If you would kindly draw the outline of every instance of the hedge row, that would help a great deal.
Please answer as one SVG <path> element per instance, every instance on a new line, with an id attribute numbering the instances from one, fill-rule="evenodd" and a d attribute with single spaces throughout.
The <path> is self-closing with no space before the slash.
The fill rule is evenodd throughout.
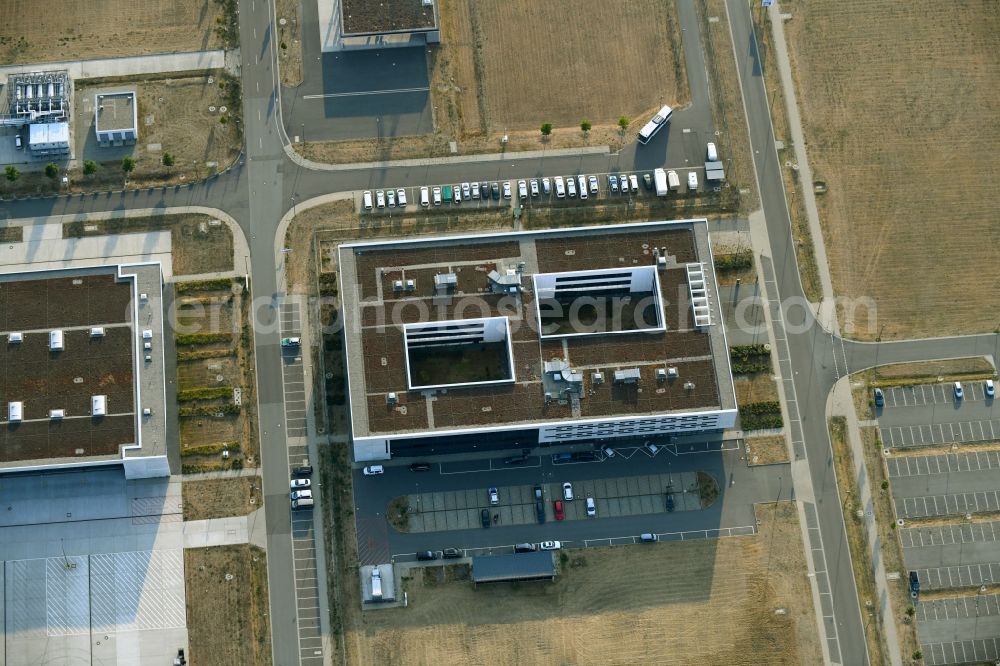
<path id="1" fill-rule="evenodd" d="M 174 284 L 174 291 L 178 294 L 202 291 L 208 291 L 227 290 L 231 288 L 234 281 L 230 278 L 218 278 L 206 280 L 198 281 L 179 282 Z"/>
<path id="2" fill-rule="evenodd" d="M 241 444 L 237 441 L 222 442 L 192 447 L 184 448 L 181 453 L 182 457 L 187 456 L 192 456 L 215 455 L 219 454 L 224 450 L 228 450 L 232 453 L 238 453 L 241 449 Z"/>
<path id="3" fill-rule="evenodd" d="M 212 333 L 176 334 L 175 339 L 176 346 L 193 346 L 223 342 L 232 342 L 232 334 L 227 332 L 216 332 Z"/>
<path id="4" fill-rule="evenodd" d="M 177 396 L 178 402 L 185 402 L 197 400 L 202 400 L 232 398 L 234 388 L 226 386 L 220 386 L 218 387 L 202 387 L 179 390 Z"/>
<path id="5" fill-rule="evenodd" d="M 751 250 L 747 250 L 741 252 L 719 256 L 714 259 L 714 263 L 717 270 L 721 272 L 747 269 L 753 266 L 753 256 Z"/>
<path id="6" fill-rule="evenodd" d="M 763 401 L 743 405 L 739 407 L 740 421 L 743 431 L 779 428 L 783 426 L 779 401 Z"/>

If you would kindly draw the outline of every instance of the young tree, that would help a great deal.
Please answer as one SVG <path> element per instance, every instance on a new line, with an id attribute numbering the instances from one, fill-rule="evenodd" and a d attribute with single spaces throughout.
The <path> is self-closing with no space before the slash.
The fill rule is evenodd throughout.
<path id="1" fill-rule="evenodd" d="M 9 181 L 13 182 L 17 180 L 20 176 L 20 172 L 13 166 L 7 166 L 5 170 L 6 177 Z"/>
<path id="2" fill-rule="evenodd" d="M 134 158 L 130 156 L 126 156 L 122 161 L 121 166 L 122 170 L 126 175 L 133 171 L 136 165 L 136 162 Z"/>
<path id="3" fill-rule="evenodd" d="M 83 164 L 83 175 L 92 175 L 97 171 L 98 167 L 97 163 L 91 160 L 85 160 Z"/>
<path id="4" fill-rule="evenodd" d="M 622 132 L 626 131 L 630 123 L 630 119 L 625 116 L 621 116 L 618 120 L 618 124 L 622 131 Z"/>
<path id="5" fill-rule="evenodd" d="M 589 132 L 592 127 L 592 123 L 588 120 L 583 120 L 580 124 L 581 129 L 585 134 Z"/>
<path id="6" fill-rule="evenodd" d="M 170 152 L 165 152 L 162 157 L 162 163 L 164 166 L 171 167 L 175 164 L 175 158 Z"/>
<path id="7" fill-rule="evenodd" d="M 552 133 L 553 127 L 551 123 L 545 123 L 541 125 L 540 131 L 542 135 L 547 137 Z"/>
<path id="8" fill-rule="evenodd" d="M 59 173 L 59 167 L 55 162 L 51 162 L 46 165 L 45 169 L 45 173 L 49 178 L 54 180 L 58 177 Z"/>

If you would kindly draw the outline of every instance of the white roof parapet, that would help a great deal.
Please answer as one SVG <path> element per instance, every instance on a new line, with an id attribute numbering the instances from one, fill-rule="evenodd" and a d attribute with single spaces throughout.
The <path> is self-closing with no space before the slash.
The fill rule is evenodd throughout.
<path id="1" fill-rule="evenodd" d="M 686 263 L 689 292 L 696 327 L 706 327 L 712 324 L 708 290 L 705 276 L 703 263 Z"/>

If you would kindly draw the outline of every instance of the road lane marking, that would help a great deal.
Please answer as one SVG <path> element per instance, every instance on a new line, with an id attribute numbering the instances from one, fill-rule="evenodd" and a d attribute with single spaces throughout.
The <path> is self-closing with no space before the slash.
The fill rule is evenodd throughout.
<path id="1" fill-rule="evenodd" d="M 429 92 L 430 87 L 416 87 L 414 88 L 405 88 L 385 90 L 377 90 L 350 92 L 321 94 L 313 95 L 304 95 L 302 99 L 318 99 L 377 95 L 410 93 L 417 92 Z"/>

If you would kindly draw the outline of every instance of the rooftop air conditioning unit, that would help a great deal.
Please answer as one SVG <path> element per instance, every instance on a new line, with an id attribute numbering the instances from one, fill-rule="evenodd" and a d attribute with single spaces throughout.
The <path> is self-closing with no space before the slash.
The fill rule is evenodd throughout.
<path id="1" fill-rule="evenodd" d="M 662 368 L 656 368 L 656 375 L 657 381 L 661 382 L 667 380 L 667 373 L 666 369 Z"/>
<path id="2" fill-rule="evenodd" d="M 599 372 L 594 372 L 592 375 L 592 385 L 599 385 L 603 384 L 604 380 L 603 373 Z"/>
<path id="3" fill-rule="evenodd" d="M 403 281 L 401 280 L 395 280 L 392 285 L 393 289 L 394 292 L 398 292 L 403 291 Z"/>
<path id="4" fill-rule="evenodd" d="M 679 375 L 677 367 L 668 367 L 667 370 L 667 377 L 671 379 L 676 379 Z"/>
<path id="5" fill-rule="evenodd" d="M 105 334 L 105 327 L 92 327 L 90 330 L 90 337 L 94 338 L 99 337 L 103 337 Z"/>
<path id="6" fill-rule="evenodd" d="M 693 390 L 695 387 L 695 383 L 689 381 L 684 383 L 684 389 L 687 390 Z"/>
<path id="7" fill-rule="evenodd" d="M 51 330 L 49 336 L 49 347 L 50 351 L 62 351 L 64 348 L 64 336 L 62 330 Z"/>
<path id="8" fill-rule="evenodd" d="M 65 409 L 53 409 L 49 411 L 49 418 L 52 420 L 59 420 L 65 417 Z"/>
<path id="9" fill-rule="evenodd" d="M 397 404 L 398 400 L 396 393 L 392 392 L 389 392 L 386 397 L 387 406 L 392 407 Z"/>
<path id="10" fill-rule="evenodd" d="M 409 279 L 405 281 L 405 290 L 408 291 L 415 291 L 415 280 L 411 279 Z"/>
<path id="11" fill-rule="evenodd" d="M 422 0 L 422 3 L 424 7 L 432 7 L 434 3 L 433 0 Z"/>
<path id="12" fill-rule="evenodd" d="M 20 332 L 12 332 L 8 334 L 8 344 L 20 344 L 23 340 L 23 334 Z"/>

